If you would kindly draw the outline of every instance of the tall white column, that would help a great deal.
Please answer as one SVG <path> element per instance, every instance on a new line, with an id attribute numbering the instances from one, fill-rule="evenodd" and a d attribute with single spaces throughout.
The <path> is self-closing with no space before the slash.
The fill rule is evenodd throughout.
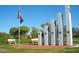
<path id="1" fill-rule="evenodd" d="M 72 46 L 73 45 L 72 32 L 72 26 L 71 19 L 70 6 L 66 5 L 65 8 L 66 20 L 66 25 L 67 37 L 67 44 L 68 46 Z"/>
<path id="2" fill-rule="evenodd" d="M 58 37 L 58 21 L 55 21 L 55 32 L 56 36 L 55 34 L 56 40 L 56 45 L 60 44 L 57 42 L 59 42 Z"/>
<path id="3" fill-rule="evenodd" d="M 44 45 L 49 45 L 49 44 L 48 41 L 49 43 L 48 38 L 48 25 L 44 25 Z"/>
<path id="4" fill-rule="evenodd" d="M 55 36 L 55 24 L 54 20 L 52 20 L 50 25 L 51 37 L 51 45 L 56 45 Z"/>
<path id="5" fill-rule="evenodd" d="M 62 13 L 58 13 L 58 35 L 59 45 L 62 46 L 63 44 L 63 14 Z"/>
<path id="6" fill-rule="evenodd" d="M 42 45 L 42 31 L 39 31 L 38 36 L 38 45 Z"/>

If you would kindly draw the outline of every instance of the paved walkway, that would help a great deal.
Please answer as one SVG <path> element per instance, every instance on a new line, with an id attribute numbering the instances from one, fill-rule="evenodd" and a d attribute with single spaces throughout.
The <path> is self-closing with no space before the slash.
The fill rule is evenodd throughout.
<path id="1" fill-rule="evenodd" d="M 37 45 L 32 45 L 20 44 L 16 44 L 18 45 L 13 45 L 11 46 L 15 48 L 19 48 L 30 49 L 44 49 L 57 48 L 66 48 L 68 46 L 50 46 L 52 45 L 48 46 L 43 46 L 45 45 L 41 46 Z"/>

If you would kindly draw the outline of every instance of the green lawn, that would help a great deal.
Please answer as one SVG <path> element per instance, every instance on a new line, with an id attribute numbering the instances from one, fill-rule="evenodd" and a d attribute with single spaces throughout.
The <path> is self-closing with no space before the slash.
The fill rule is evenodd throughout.
<path id="1" fill-rule="evenodd" d="M 46 49 L 19 49 L 10 47 L 10 45 L 3 45 L 5 46 L 0 46 L 0 52 L 5 53 L 79 53 L 79 48 L 74 48 L 76 47 L 72 48 L 58 48 Z"/>
<path id="2" fill-rule="evenodd" d="M 46 49 L 21 49 L 13 48 L 9 45 L 0 45 L 0 52 L 3 53 L 79 53 L 79 48 L 77 47 L 76 49 L 75 47 L 71 48 L 58 48 Z M 79 38 L 74 38 L 73 40 L 74 44 L 79 44 Z"/>

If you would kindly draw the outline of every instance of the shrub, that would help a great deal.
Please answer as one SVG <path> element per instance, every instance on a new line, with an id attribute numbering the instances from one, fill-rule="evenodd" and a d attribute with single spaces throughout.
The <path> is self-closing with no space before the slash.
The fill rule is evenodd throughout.
<path id="1" fill-rule="evenodd" d="M 8 39 L 9 38 L 9 34 L 4 33 L 0 33 L 0 45 L 7 44 L 8 44 L 7 38 Z"/>

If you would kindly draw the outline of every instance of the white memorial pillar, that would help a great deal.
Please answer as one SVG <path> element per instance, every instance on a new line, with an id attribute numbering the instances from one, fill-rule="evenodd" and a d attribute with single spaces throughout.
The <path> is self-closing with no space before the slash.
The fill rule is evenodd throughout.
<path id="1" fill-rule="evenodd" d="M 45 24 L 44 27 L 44 45 L 49 45 L 49 44 L 48 41 L 49 43 L 48 38 L 48 25 Z"/>
<path id="2" fill-rule="evenodd" d="M 38 45 L 42 45 L 42 38 L 43 40 L 42 35 L 42 31 L 39 31 L 38 36 Z"/>
<path id="3" fill-rule="evenodd" d="M 63 44 L 63 14 L 62 13 L 58 13 L 58 35 L 59 45 L 62 46 Z"/>
<path id="4" fill-rule="evenodd" d="M 56 45 L 60 44 L 57 42 L 59 42 L 58 37 L 58 21 L 55 21 L 55 32 L 56 36 L 55 34 L 56 40 Z"/>
<path id="5" fill-rule="evenodd" d="M 72 46 L 73 45 L 72 32 L 72 26 L 71 19 L 70 6 L 66 5 L 65 8 L 66 20 L 66 25 L 67 37 L 67 44 L 68 46 Z"/>
<path id="6" fill-rule="evenodd" d="M 52 20 L 50 25 L 51 37 L 51 45 L 56 45 L 55 36 L 55 24 L 54 20 Z"/>

